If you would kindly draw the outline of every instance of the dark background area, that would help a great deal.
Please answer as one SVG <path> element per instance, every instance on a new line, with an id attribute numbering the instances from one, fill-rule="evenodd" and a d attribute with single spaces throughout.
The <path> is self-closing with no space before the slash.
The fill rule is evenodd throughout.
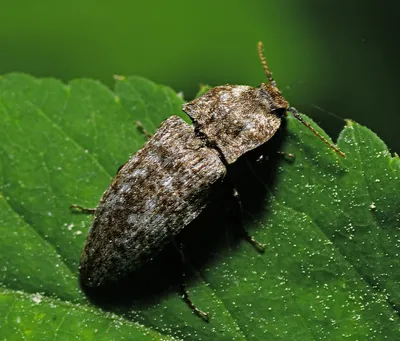
<path id="1" fill-rule="evenodd" d="M 393 1 L 380 2 L 364 1 L 294 1 L 205 1 L 198 3 L 179 0 L 160 2 L 118 0 L 114 1 L 72 0 L 66 2 L 17 0 L 2 3 L 0 13 L 0 73 L 19 71 L 42 77 L 55 77 L 67 81 L 79 77 L 89 77 L 99 80 L 113 88 L 113 75 L 140 75 L 183 92 L 186 99 L 191 100 L 201 84 L 218 85 L 226 83 L 257 85 L 265 79 L 256 51 L 256 45 L 259 40 L 264 41 L 266 57 L 279 86 L 291 104 L 314 119 L 335 138 L 343 125 L 343 118 L 350 118 L 372 129 L 386 142 L 393 152 L 400 152 L 400 142 L 396 135 L 400 122 L 397 106 L 399 75 L 397 26 L 400 10 L 400 3 Z"/>

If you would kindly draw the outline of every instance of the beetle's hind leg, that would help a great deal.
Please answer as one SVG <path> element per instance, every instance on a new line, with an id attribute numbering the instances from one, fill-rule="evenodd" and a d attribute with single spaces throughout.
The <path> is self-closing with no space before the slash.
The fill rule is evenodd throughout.
<path id="1" fill-rule="evenodd" d="M 205 321 L 208 322 L 210 317 L 208 313 L 201 310 L 195 306 L 190 297 L 186 286 L 185 279 L 187 274 L 186 273 L 185 268 L 186 268 L 190 265 L 186 258 L 182 249 L 181 245 L 178 245 L 176 241 L 172 239 L 172 242 L 174 246 L 179 253 L 180 255 L 182 271 L 181 272 L 181 279 L 180 288 L 183 300 L 184 300 L 189 307 L 194 313 Z"/>
<path id="2" fill-rule="evenodd" d="M 185 273 L 183 273 L 182 276 L 182 282 L 180 286 L 180 287 L 182 294 L 182 298 L 193 312 L 207 322 L 209 322 L 209 314 L 197 308 L 191 300 L 185 284 L 184 279 Z"/>

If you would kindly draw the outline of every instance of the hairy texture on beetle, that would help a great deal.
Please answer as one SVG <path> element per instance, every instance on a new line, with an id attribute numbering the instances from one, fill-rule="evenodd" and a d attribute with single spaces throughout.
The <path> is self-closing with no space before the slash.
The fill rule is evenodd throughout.
<path id="1" fill-rule="evenodd" d="M 258 89 L 249 86 L 229 85 L 216 87 L 197 99 L 184 105 L 183 109 L 193 120 L 195 126 L 190 126 L 177 116 L 173 116 L 163 122 L 155 134 L 142 149 L 137 152 L 120 170 L 103 196 L 96 210 L 92 226 L 88 234 L 81 258 L 80 270 L 82 283 L 88 286 L 96 286 L 117 280 L 146 264 L 154 256 L 187 225 L 199 215 L 208 203 L 215 183 L 222 180 L 226 173 L 226 163 L 232 163 L 240 156 L 269 140 L 280 126 L 282 113 L 288 105 L 277 88 L 266 84 L 262 84 Z"/>
<path id="2" fill-rule="evenodd" d="M 280 126 L 281 118 L 278 110 L 287 108 L 288 104 L 276 87 L 266 84 L 262 84 L 258 89 L 249 86 L 229 85 L 215 87 L 197 99 L 183 105 L 183 110 L 190 116 L 199 132 L 205 135 L 210 145 L 215 145 L 221 152 L 227 163 L 233 163 L 242 155 L 266 142 L 273 136 Z"/>
<path id="3" fill-rule="evenodd" d="M 197 138 L 192 127 L 176 116 L 172 116 L 161 124 L 155 134 L 140 151 L 135 154 L 120 170 L 103 196 L 98 207 L 82 253 L 80 270 L 82 282 L 88 286 L 97 286 L 104 283 L 117 280 L 146 263 L 172 238 L 194 219 L 195 219 L 208 203 L 212 185 L 224 177 L 226 169 L 216 150 L 207 148 L 201 140 Z"/>

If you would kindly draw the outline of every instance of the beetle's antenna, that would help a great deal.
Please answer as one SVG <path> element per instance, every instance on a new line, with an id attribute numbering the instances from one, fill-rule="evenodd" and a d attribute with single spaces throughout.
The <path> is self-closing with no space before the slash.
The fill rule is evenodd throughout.
<path id="1" fill-rule="evenodd" d="M 335 152 L 342 156 L 342 157 L 346 157 L 345 153 L 344 153 L 341 151 L 334 145 L 327 140 L 322 136 L 308 123 L 302 118 L 297 110 L 293 107 L 290 107 L 286 110 L 290 112 L 291 112 L 296 119 L 297 119 L 309 129 L 318 137 L 331 148 L 335 150 Z"/>
<path id="2" fill-rule="evenodd" d="M 267 65 L 266 60 L 263 53 L 263 43 L 260 41 L 258 44 L 258 51 L 260 59 L 266 75 L 268 79 L 270 84 L 275 87 L 276 87 L 276 83 L 272 76 L 272 74 Z"/>

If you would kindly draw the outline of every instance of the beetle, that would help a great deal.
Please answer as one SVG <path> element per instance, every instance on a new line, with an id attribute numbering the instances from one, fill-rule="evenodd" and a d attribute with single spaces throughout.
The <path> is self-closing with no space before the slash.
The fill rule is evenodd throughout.
<path id="1" fill-rule="evenodd" d="M 263 83 L 257 88 L 241 85 L 229 85 L 217 86 L 196 99 L 183 105 L 183 110 L 191 118 L 193 125 L 188 124 L 177 116 L 172 116 L 163 122 L 146 144 L 121 167 L 102 197 L 96 209 L 85 209 L 76 205 L 72 206 L 95 214 L 86 239 L 80 262 L 80 274 L 83 285 L 90 287 L 98 287 L 118 280 L 148 263 L 171 240 L 202 212 L 209 202 L 211 191 L 218 182 L 223 182 L 227 172 L 227 166 L 233 163 L 241 156 L 267 142 L 279 129 L 283 116 L 290 112 L 317 136 L 343 157 L 342 152 L 317 133 L 284 98 L 276 85 L 262 52 L 263 46 L 259 42 L 258 47 L 260 59 L 269 83 Z M 194 306 L 183 286 L 183 297 L 195 313 L 207 319 L 209 315 Z M 250 237 L 251 242 L 263 246 Z"/>

